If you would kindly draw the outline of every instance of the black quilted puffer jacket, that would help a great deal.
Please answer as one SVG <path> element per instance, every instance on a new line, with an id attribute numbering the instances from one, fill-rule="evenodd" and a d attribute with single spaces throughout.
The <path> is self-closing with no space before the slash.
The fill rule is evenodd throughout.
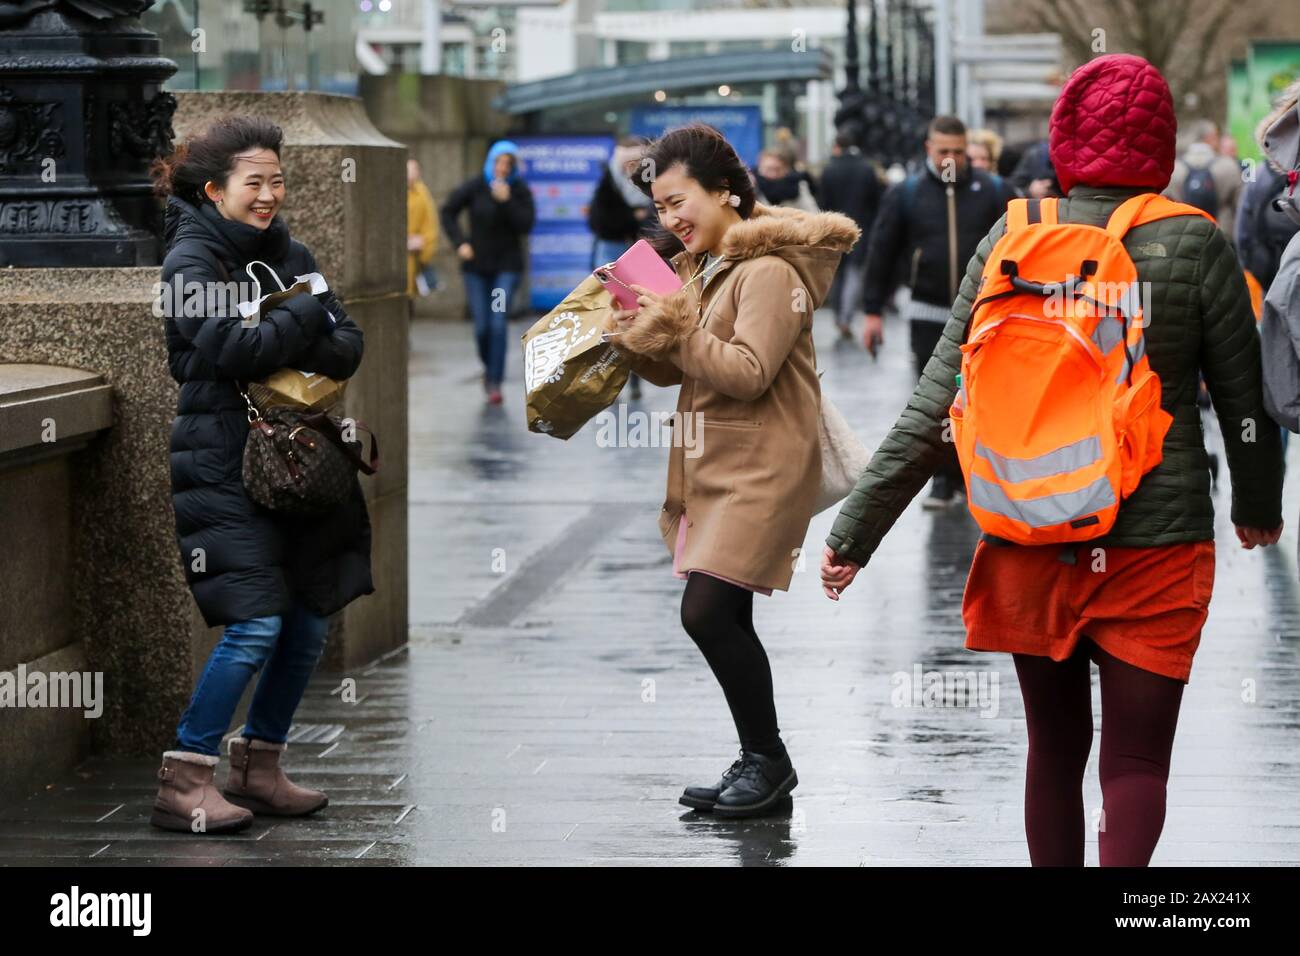
<path id="1" fill-rule="evenodd" d="M 1134 227 L 1123 240 L 1141 281 L 1151 283 L 1151 316 L 1144 333 L 1148 361 L 1162 382 L 1162 406 L 1174 419 L 1163 445 L 1163 460 L 1121 504 L 1111 533 L 1090 543 L 1122 547 L 1158 546 L 1214 538 L 1209 469 L 1197 405 L 1198 373 L 1203 373 L 1222 431 L 1232 483 L 1231 520 L 1238 525 L 1272 529 L 1281 523 L 1282 456 L 1279 431 L 1263 408 L 1259 338 L 1240 266 L 1223 233 L 1201 216 L 1179 216 Z M 864 565 L 903 510 L 931 476 L 939 461 L 944 423 L 955 393 L 961 355 L 959 349 L 985 261 L 1005 229 L 1005 215 L 982 241 L 968 267 L 949 320 L 909 402 L 842 507 L 826 542 L 837 554 Z M 1142 191 L 1134 188 L 1103 188 L 1076 185 L 1059 207 L 1059 220 L 1103 226 L 1112 211 L 1125 199 Z"/>
<path id="2" fill-rule="evenodd" d="M 285 366 L 345 379 L 356 373 L 363 355 L 363 334 L 331 290 L 317 297 L 303 292 L 269 311 L 248 328 L 234 312 L 212 299 L 212 308 L 166 309 L 165 331 L 170 371 L 180 387 L 170 442 L 171 476 L 178 546 L 187 581 L 208 626 L 285 614 L 298 602 L 317 615 L 331 615 L 356 598 L 374 591 L 370 559 L 371 527 L 361 487 L 355 478 L 351 496 L 335 509 L 318 517 L 292 517 L 266 510 L 248 499 L 241 480 L 242 456 L 248 432 L 247 409 L 236 382 L 260 379 Z M 223 218 L 209 201 L 196 208 L 174 195 L 168 199 L 163 232 L 168 249 L 161 271 L 162 282 L 205 290 L 229 279 L 248 283 L 244 264 L 257 259 L 276 271 L 281 284 L 291 285 L 295 276 L 317 271 L 314 258 L 305 245 L 293 239 L 278 214 L 266 229 Z M 270 276 L 258 267 L 258 281 L 270 284 Z"/>

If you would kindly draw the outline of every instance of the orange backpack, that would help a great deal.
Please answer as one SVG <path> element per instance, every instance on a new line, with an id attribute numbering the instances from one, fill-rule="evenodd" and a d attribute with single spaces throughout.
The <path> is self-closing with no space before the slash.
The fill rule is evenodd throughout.
<path id="1" fill-rule="evenodd" d="M 967 488 L 968 506 L 983 532 L 1020 544 L 1031 545 L 1088 540 L 1109 532 L 1122 501 L 1162 458 L 1162 444 L 1173 418 L 1160 407 L 1161 383 L 1145 358 L 1143 301 L 1135 266 L 1120 241 L 1131 227 L 1177 215 L 1206 215 L 1200 210 L 1150 193 L 1130 198 L 1114 210 L 1105 228 L 1059 222 L 1056 199 L 1010 201 L 1006 232 L 996 243 L 985 266 L 963 344 L 959 388 L 950 410 L 952 432 Z"/>

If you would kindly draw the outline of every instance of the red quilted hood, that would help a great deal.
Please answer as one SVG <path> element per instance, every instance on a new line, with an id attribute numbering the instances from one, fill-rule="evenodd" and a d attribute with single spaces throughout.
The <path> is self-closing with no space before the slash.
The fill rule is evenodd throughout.
<path id="1" fill-rule="evenodd" d="M 1050 120 L 1049 153 L 1064 194 L 1076 185 L 1108 187 L 1129 186 L 1146 187 L 1158 193 L 1168 185 L 1175 162 L 1176 119 L 1171 94 L 1162 74 L 1144 58 L 1126 54 L 1113 54 L 1096 58 L 1074 70 L 1054 106 Z"/>

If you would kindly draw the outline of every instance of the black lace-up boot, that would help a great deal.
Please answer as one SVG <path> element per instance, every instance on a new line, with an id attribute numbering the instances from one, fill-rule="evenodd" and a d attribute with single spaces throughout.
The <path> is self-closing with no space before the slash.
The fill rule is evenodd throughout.
<path id="1" fill-rule="evenodd" d="M 713 808 L 715 815 L 732 818 L 758 815 L 769 811 L 792 792 L 799 782 L 788 753 L 778 758 L 744 750 L 740 771 L 728 786 L 719 793 Z"/>

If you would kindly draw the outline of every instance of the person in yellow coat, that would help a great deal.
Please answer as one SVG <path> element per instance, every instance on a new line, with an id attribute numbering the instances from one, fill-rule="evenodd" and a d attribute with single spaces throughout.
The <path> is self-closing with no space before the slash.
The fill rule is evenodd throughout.
<path id="1" fill-rule="evenodd" d="M 411 298 L 412 310 L 415 297 L 423 294 L 417 285 L 417 277 L 431 261 L 436 250 L 438 241 L 438 219 L 431 195 L 427 187 L 421 180 L 419 163 L 411 158 L 407 164 L 408 191 L 407 198 L 407 252 L 407 295 Z"/>

